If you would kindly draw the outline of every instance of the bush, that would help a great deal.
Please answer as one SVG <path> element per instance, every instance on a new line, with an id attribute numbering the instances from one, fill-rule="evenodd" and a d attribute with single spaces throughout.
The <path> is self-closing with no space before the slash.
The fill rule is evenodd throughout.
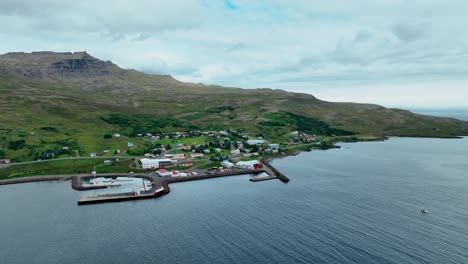
<path id="1" fill-rule="evenodd" d="M 10 141 L 8 145 L 8 148 L 14 150 L 18 150 L 24 148 L 25 144 L 25 140 L 17 140 L 15 141 Z"/>
<path id="2" fill-rule="evenodd" d="M 104 136 L 104 139 L 108 139 L 112 138 L 112 135 L 110 134 L 104 134 L 103 138 Z"/>

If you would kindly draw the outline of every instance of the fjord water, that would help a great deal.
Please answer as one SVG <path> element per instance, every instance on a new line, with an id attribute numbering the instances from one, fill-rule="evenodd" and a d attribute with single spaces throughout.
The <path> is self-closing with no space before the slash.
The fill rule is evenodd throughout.
<path id="1" fill-rule="evenodd" d="M 248 181 L 248 176 L 231 177 L 174 184 L 169 195 L 153 200 L 94 205 L 77 207 L 75 199 L 81 194 L 71 190 L 69 182 L 36 183 L 0 186 L 0 263 L 468 263 L 468 139 L 437 139 L 393 138 L 385 142 L 343 144 L 341 149 L 305 152 L 297 156 L 275 160 L 272 164 L 291 178 L 288 184 L 275 181 L 253 183 Z M 420 214 L 421 207 L 429 209 L 429 214 Z"/>

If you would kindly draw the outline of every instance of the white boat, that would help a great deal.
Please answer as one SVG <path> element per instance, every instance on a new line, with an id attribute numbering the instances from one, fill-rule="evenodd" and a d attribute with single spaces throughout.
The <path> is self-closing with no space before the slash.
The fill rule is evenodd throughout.
<path id="1" fill-rule="evenodd" d="M 421 208 L 421 213 L 426 214 L 428 213 L 428 210 L 424 208 L 422 210 Z"/>
<path id="2" fill-rule="evenodd" d="M 89 184 L 95 186 L 119 186 L 122 184 L 117 180 L 115 180 L 111 178 L 97 177 L 99 178 L 94 178 L 89 181 Z"/>

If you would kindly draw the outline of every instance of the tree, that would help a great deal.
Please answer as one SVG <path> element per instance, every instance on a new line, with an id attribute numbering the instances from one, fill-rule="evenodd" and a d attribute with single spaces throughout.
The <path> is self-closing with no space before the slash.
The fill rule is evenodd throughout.
<path id="1" fill-rule="evenodd" d="M 2 159 L 6 157 L 6 155 L 4 151 L 2 150 L 0 150 L 0 159 Z"/>
<path id="2" fill-rule="evenodd" d="M 25 140 L 17 140 L 15 141 L 10 141 L 8 145 L 8 148 L 14 150 L 16 150 L 24 148 L 25 144 Z"/>
<path id="3" fill-rule="evenodd" d="M 112 135 L 110 134 L 104 134 L 103 138 L 104 136 L 104 139 L 108 139 L 112 138 Z"/>

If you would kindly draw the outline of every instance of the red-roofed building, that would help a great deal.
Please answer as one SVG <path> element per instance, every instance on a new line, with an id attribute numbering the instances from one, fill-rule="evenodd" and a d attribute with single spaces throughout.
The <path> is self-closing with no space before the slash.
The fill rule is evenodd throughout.
<path id="1" fill-rule="evenodd" d="M 173 174 L 171 172 L 164 169 L 160 169 L 155 172 L 161 177 L 170 176 Z"/>

